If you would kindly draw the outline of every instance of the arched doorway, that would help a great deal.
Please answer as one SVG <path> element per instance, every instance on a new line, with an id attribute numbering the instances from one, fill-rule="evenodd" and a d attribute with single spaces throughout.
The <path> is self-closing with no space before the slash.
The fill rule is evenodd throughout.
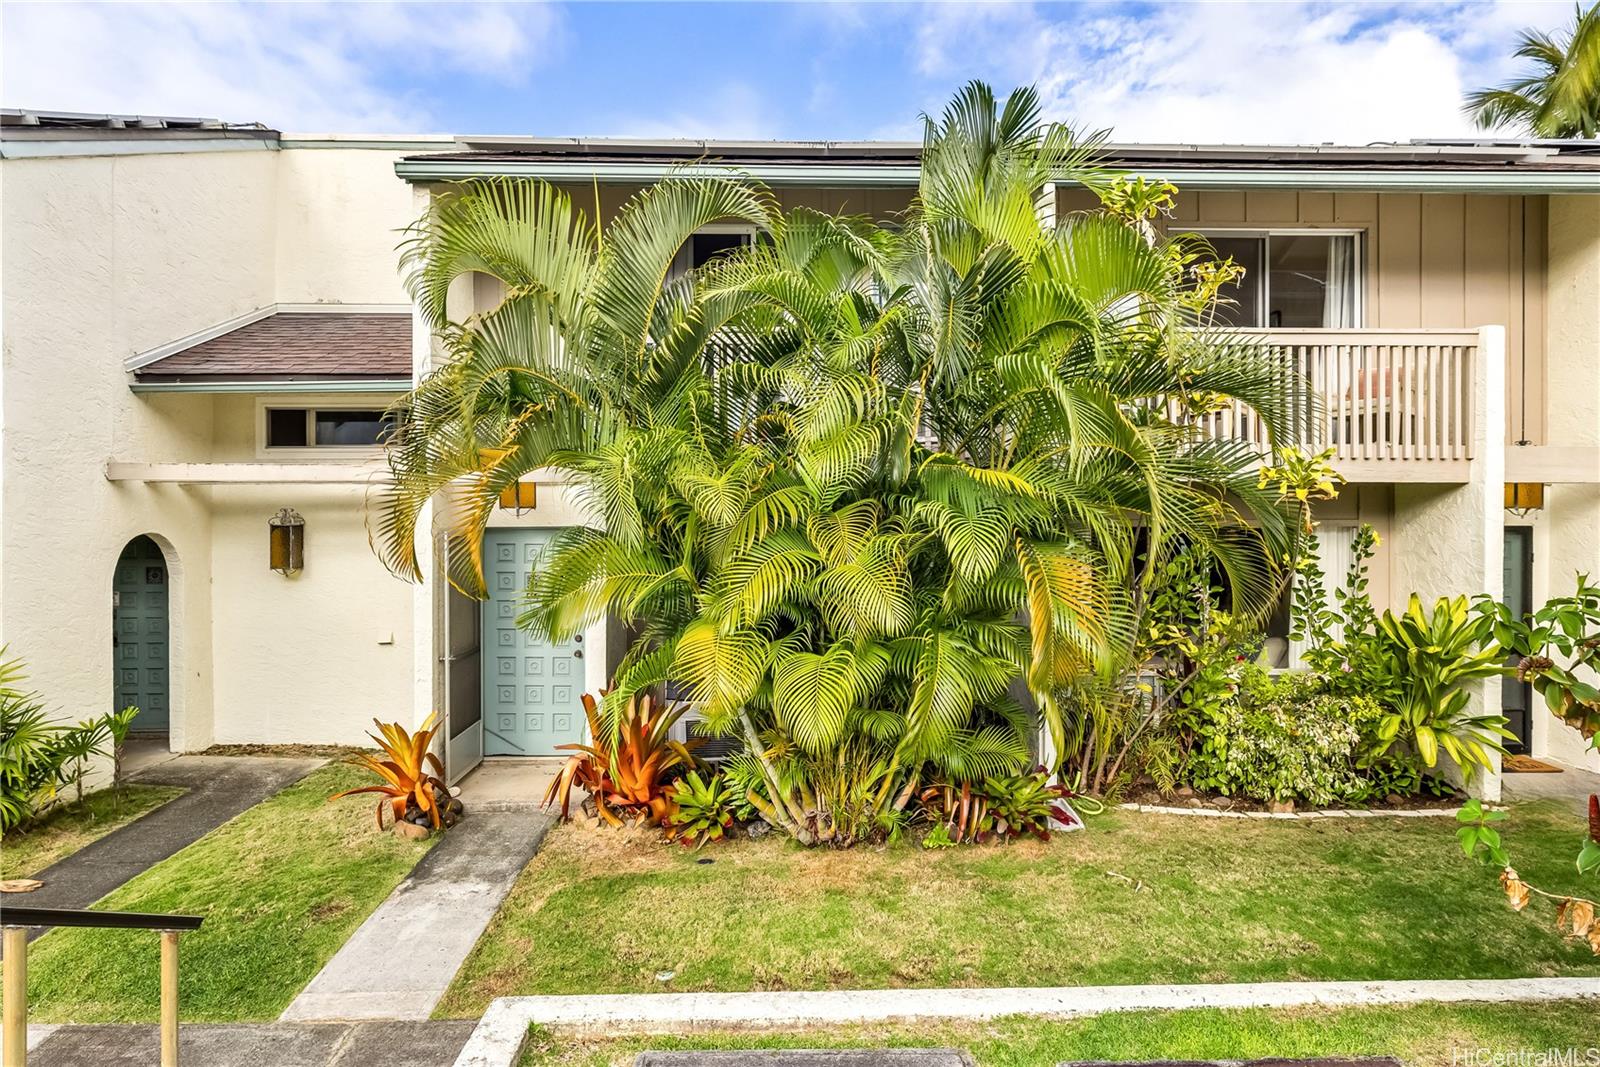
<path id="1" fill-rule="evenodd" d="M 116 710 L 133 705 L 140 709 L 131 730 L 138 735 L 168 737 L 170 722 L 170 666 L 169 569 L 161 549 L 151 537 L 141 535 L 128 543 L 119 557 L 114 579 L 113 598 L 113 619 L 114 703 Z"/>

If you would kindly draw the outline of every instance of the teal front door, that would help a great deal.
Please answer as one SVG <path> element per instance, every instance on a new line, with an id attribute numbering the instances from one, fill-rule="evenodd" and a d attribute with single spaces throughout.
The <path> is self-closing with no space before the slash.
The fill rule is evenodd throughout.
<path id="1" fill-rule="evenodd" d="M 483 560 L 489 597 L 483 602 L 482 640 L 484 756 L 560 756 L 555 746 L 584 740 L 586 724 L 581 705 L 584 681 L 584 650 L 582 634 L 560 643 L 547 643 L 515 625 L 528 583 L 542 553 L 557 531 L 546 529 L 494 529 L 485 533 Z"/>
<path id="2" fill-rule="evenodd" d="M 137 732 L 166 733 L 169 725 L 169 671 L 168 572 L 162 550 L 149 538 L 142 535 L 127 544 L 118 561 L 113 589 L 114 708 L 139 707 L 132 729 Z"/>

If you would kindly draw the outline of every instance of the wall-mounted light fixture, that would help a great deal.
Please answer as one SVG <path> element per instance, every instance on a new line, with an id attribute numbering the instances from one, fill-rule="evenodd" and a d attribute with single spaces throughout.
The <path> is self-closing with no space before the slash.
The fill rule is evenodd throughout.
<path id="1" fill-rule="evenodd" d="M 1505 508 L 1520 517 L 1525 517 L 1533 511 L 1542 509 L 1544 505 L 1544 491 L 1545 487 L 1543 483 L 1505 483 Z"/>
<path id="2" fill-rule="evenodd" d="M 283 507 L 269 522 L 269 555 L 271 569 L 287 576 L 293 576 L 302 570 L 304 562 L 305 526 L 303 518 L 291 508 Z"/>
<path id="3" fill-rule="evenodd" d="M 501 508 L 519 511 L 535 509 L 537 505 L 537 484 L 530 481 L 519 481 L 503 489 L 500 495 L 499 502 Z"/>

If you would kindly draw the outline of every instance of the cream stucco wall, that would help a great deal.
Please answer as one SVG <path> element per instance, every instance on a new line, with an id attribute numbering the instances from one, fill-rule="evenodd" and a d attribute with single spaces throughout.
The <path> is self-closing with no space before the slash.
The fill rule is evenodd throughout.
<path id="1" fill-rule="evenodd" d="M 393 168 L 399 154 L 388 150 L 340 148 L 299 148 L 280 151 L 276 187 L 276 300 L 281 303 L 409 304 L 398 270 L 397 244 L 403 239 L 402 228 L 414 221 L 412 189 L 396 177 Z"/>
<path id="2" fill-rule="evenodd" d="M 123 358 L 270 302 L 273 288 L 273 153 L 257 150 L 188 155 L 6 160 L 0 223 L 4 470 L 0 486 L 0 533 L 6 548 L 0 579 L 0 643 L 28 661 L 34 683 L 66 719 L 102 713 L 113 705 L 110 580 L 119 552 L 134 535 L 151 533 L 167 553 L 170 572 L 172 742 L 181 748 L 203 747 L 211 742 L 213 665 L 209 616 L 212 558 L 209 489 L 110 483 L 102 473 L 108 458 L 208 459 L 212 427 L 210 400 L 186 396 L 137 400 L 128 390 Z"/>
<path id="3" fill-rule="evenodd" d="M 192 751 L 216 742 L 359 741 L 372 716 L 401 714 L 411 673 L 410 589 L 384 572 L 367 543 L 360 487 L 244 487 L 110 482 L 103 474 L 107 460 L 159 463 L 254 460 L 254 397 L 132 394 L 124 359 L 273 303 L 405 303 L 395 266 L 395 231 L 412 220 L 411 190 L 392 174 L 397 151 L 239 148 L 217 151 L 92 157 L 9 159 L 0 164 L 0 502 L 0 643 L 28 661 L 33 683 L 66 718 L 82 718 L 113 706 L 110 582 L 117 557 L 130 538 L 148 533 L 163 547 L 170 570 L 171 746 Z M 297 507 L 308 521 L 308 567 L 289 580 L 266 568 L 266 519 L 284 505 Z"/>
<path id="4" fill-rule="evenodd" d="M 1546 300 L 1549 388 L 1548 420 L 1551 445 L 1600 447 L 1600 196 L 1553 196 L 1549 205 L 1549 287 Z M 1576 574 L 1583 573 L 1600 582 L 1600 484 L 1585 484 L 1552 484 L 1546 490 L 1546 507 L 1528 518 L 1534 528 L 1534 600 L 1536 605 L 1553 596 L 1571 594 Z M 1534 752 L 1600 771 L 1600 756 L 1577 732 L 1536 707 L 1533 714 Z"/>

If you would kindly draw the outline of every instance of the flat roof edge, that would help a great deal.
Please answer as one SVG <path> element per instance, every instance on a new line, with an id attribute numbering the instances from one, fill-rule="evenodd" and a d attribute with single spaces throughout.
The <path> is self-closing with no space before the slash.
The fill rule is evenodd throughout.
<path id="1" fill-rule="evenodd" d="M 409 182 L 456 181 L 499 176 L 538 178 L 552 181 L 653 182 L 672 174 L 703 176 L 744 176 L 773 185 L 915 186 L 921 169 L 915 163 L 856 166 L 831 164 L 814 166 L 797 163 L 753 163 L 744 164 L 636 162 L 571 162 L 551 160 L 483 161 L 406 159 L 396 162 L 396 175 Z M 1474 169 L 1412 171 L 1385 169 L 1330 170 L 1289 167 L 1228 168 L 1137 166 L 1115 168 L 1132 176 L 1171 181 L 1184 189 L 1274 188 L 1278 189 L 1471 192 L 1600 192 L 1600 167 L 1590 171 L 1487 171 Z"/>

